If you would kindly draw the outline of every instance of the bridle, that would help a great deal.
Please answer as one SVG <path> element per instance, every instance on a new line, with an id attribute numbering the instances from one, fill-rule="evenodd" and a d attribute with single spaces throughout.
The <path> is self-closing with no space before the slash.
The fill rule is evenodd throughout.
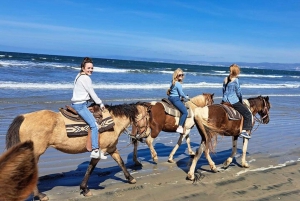
<path id="1" fill-rule="evenodd" d="M 147 137 L 149 136 L 151 132 L 150 131 L 149 118 L 150 120 L 150 112 L 151 106 L 148 106 L 144 104 L 142 105 L 145 110 L 145 112 L 142 112 L 142 115 L 139 119 L 139 115 L 136 117 L 134 122 L 133 123 L 132 133 L 130 135 L 131 138 L 137 140 L 142 141 L 142 139 Z M 141 124 L 140 122 L 145 122 Z M 136 128 L 136 133 L 135 131 Z M 147 132 L 148 131 L 150 132 Z"/>
<path id="2" fill-rule="evenodd" d="M 260 116 L 260 118 L 257 118 L 255 114 L 254 117 L 255 119 L 258 123 L 262 124 L 264 119 L 268 117 L 269 117 L 269 110 L 267 106 L 267 104 L 264 98 L 262 98 L 263 102 L 263 110 L 258 112 L 258 113 Z"/>

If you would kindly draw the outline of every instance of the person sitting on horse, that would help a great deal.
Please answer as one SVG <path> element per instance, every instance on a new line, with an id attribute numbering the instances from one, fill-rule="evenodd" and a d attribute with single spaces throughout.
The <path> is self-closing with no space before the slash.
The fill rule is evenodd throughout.
<path id="1" fill-rule="evenodd" d="M 229 68 L 230 73 L 229 76 L 224 79 L 223 86 L 223 95 L 222 102 L 230 103 L 234 109 L 238 111 L 243 117 L 244 119 L 243 123 L 242 132 L 240 133 L 240 137 L 244 137 L 249 139 L 251 138 L 250 133 L 252 129 L 252 115 L 248 108 L 247 107 L 243 105 L 241 88 L 240 87 L 238 76 L 240 73 L 240 67 L 236 64 L 232 64 Z"/>
<path id="2" fill-rule="evenodd" d="M 90 126 L 91 130 L 92 151 L 90 155 L 91 158 L 99 158 L 104 159 L 108 158 L 104 155 L 99 146 L 98 133 L 98 126 L 94 117 L 87 107 L 88 101 L 92 101 L 100 105 L 101 110 L 105 110 L 105 107 L 101 100 L 97 95 L 94 90 L 92 86 L 92 81 L 90 76 L 93 72 L 93 62 L 91 58 L 87 57 L 82 60 L 80 73 L 76 77 L 74 83 L 72 102 L 72 106 L 78 113 L 86 122 Z"/>
<path id="3" fill-rule="evenodd" d="M 181 134 L 183 134 L 183 126 L 187 117 L 188 114 L 187 109 L 181 100 L 181 97 L 185 98 L 189 100 L 189 98 L 188 96 L 184 94 L 182 87 L 183 80 L 184 76 L 183 72 L 179 67 L 178 69 L 174 71 L 171 84 L 170 83 L 170 88 L 168 91 L 168 100 L 181 112 L 181 116 L 179 120 L 179 125 L 176 131 L 177 132 Z"/>

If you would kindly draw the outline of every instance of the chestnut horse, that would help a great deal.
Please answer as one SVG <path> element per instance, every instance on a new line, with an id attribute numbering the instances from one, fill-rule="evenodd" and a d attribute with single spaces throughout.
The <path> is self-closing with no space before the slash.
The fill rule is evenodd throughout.
<path id="1" fill-rule="evenodd" d="M 12 147 L 3 154 L 0 158 L 0 201 L 22 201 L 29 197 L 37 183 L 38 179 L 38 170 L 37 165 L 34 154 L 33 143 L 32 141 L 25 141 L 27 142 L 19 143 Z"/>
<path id="2" fill-rule="evenodd" d="M 177 126 L 178 128 L 179 117 L 175 117 L 170 115 L 165 112 L 164 107 L 161 102 L 152 102 L 148 104 L 149 108 L 149 115 L 150 117 L 148 121 L 148 126 L 150 129 L 143 130 L 143 132 L 148 132 L 142 136 L 147 139 L 145 141 L 150 149 L 151 155 L 154 162 L 158 162 L 158 157 L 156 152 L 153 146 L 153 140 L 158 136 L 161 131 L 170 132 L 176 132 Z M 214 94 L 204 93 L 201 95 L 195 96 L 186 102 L 188 106 L 192 110 L 191 118 L 187 118 L 184 127 L 184 134 L 182 135 L 180 134 L 178 141 L 176 145 L 173 149 L 169 156 L 168 162 L 172 163 L 174 162 L 173 157 L 185 137 L 188 147 L 188 151 L 190 155 L 196 154 L 192 150 L 190 144 L 190 139 L 189 135 L 190 131 L 195 124 L 194 119 L 194 110 L 198 107 L 202 107 L 213 104 L 213 98 Z M 142 139 L 133 139 L 134 148 L 133 159 L 136 165 L 141 165 L 137 158 L 137 152 L 138 140 Z M 143 117 L 148 118 L 146 113 Z M 134 124 L 133 129 L 134 131 Z M 145 123 L 142 124 L 145 125 Z"/>
<path id="3" fill-rule="evenodd" d="M 62 116 L 60 113 L 47 110 L 42 110 L 34 112 L 20 115 L 14 119 L 8 130 L 6 138 L 6 148 L 9 148 L 17 143 L 32 140 L 34 145 L 34 154 L 37 162 L 39 158 L 46 150 L 50 146 L 65 153 L 74 154 L 87 152 L 86 146 L 87 136 L 75 137 L 69 137 L 67 136 L 65 124 Z M 137 104 L 122 104 L 124 105 L 106 106 L 106 107 L 110 113 L 115 123 L 113 130 L 104 132 L 99 135 L 100 141 L 100 147 L 103 152 L 108 152 L 121 168 L 124 173 L 125 177 L 131 184 L 136 183 L 136 181 L 130 174 L 126 168 L 124 163 L 117 149 L 118 138 L 122 133 L 135 119 L 139 112 L 145 110 L 144 106 Z M 87 186 L 88 181 L 90 176 L 100 159 L 91 159 L 85 175 L 80 185 L 80 189 L 82 190 L 82 194 L 86 196 L 92 195 Z M 35 186 L 34 195 L 36 199 L 44 200 L 48 200 L 48 197 L 44 194 L 39 192 L 37 186 Z"/>
<path id="4" fill-rule="evenodd" d="M 194 172 L 197 162 L 201 156 L 204 151 L 209 164 L 212 171 L 217 172 L 217 169 L 209 154 L 211 147 L 212 151 L 214 147 L 212 142 L 214 138 L 216 141 L 217 134 L 225 136 L 232 136 L 232 153 L 230 157 L 224 162 L 224 168 L 227 168 L 231 163 L 237 151 L 237 140 L 241 131 L 242 124 L 242 120 L 229 120 L 228 115 L 223 108 L 216 104 L 201 108 L 197 108 L 195 112 L 195 122 L 202 139 L 199 147 L 196 152 L 196 154 L 193 159 L 187 176 L 190 180 L 197 181 L 201 179 L 201 175 L 197 173 L 195 175 Z M 271 107 L 268 96 L 265 97 L 259 96 L 255 98 L 251 98 L 244 100 L 244 102 L 250 110 L 252 114 L 254 119 L 260 123 L 265 124 L 269 124 L 269 111 Z M 242 167 L 248 168 L 250 166 L 246 161 L 246 154 L 248 143 L 248 139 L 244 138 L 243 144 L 242 163 Z M 259 113 L 260 119 L 258 119 L 255 115 Z"/>

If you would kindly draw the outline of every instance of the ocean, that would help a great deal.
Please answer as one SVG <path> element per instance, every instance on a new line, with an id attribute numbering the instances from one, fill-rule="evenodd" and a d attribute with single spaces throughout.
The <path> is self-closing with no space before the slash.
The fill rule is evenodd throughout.
<path id="1" fill-rule="evenodd" d="M 13 119 L 18 115 L 44 109 L 56 111 L 61 107 L 71 104 L 73 81 L 80 69 L 81 57 L 20 53 L 0 52 L 0 67 L 1 71 L 0 82 L 0 103 L 1 107 L 0 120 L 0 152 L 4 152 L 6 131 Z M 166 93 L 174 70 L 180 68 L 184 71 L 185 77 L 183 85 L 184 92 L 191 97 L 204 93 L 215 93 L 215 103 L 219 103 L 222 95 L 222 82 L 228 74 L 229 65 L 204 63 L 182 64 L 111 59 L 97 58 L 92 58 L 94 62 L 94 72 L 91 77 L 95 91 L 105 104 L 111 105 L 144 101 L 156 101 L 166 97 Z M 260 125 L 254 133 L 248 147 L 248 158 L 257 154 L 264 154 L 268 155 L 277 154 L 281 155 L 279 163 L 299 159 L 299 135 L 300 103 L 300 67 L 296 65 L 283 64 L 277 65 L 253 64 L 251 65 L 241 65 L 240 82 L 244 98 L 255 97 L 260 95 L 269 96 L 272 107 L 270 111 L 270 123 L 266 125 Z M 40 175 L 45 175 L 71 169 L 75 169 L 77 164 L 89 161 L 88 153 L 73 155 L 64 154 L 50 147 L 40 159 Z M 155 139 L 154 143 L 160 161 L 167 161 L 168 155 L 177 142 L 178 133 L 162 133 Z M 220 163 L 230 154 L 231 138 L 220 137 L 216 151 L 212 158 Z M 121 135 L 118 146 L 121 154 L 126 163 L 132 163 L 132 146 L 128 146 L 129 140 L 126 135 Z M 143 162 L 151 161 L 150 152 L 145 144 L 139 144 L 139 157 Z M 197 129 L 192 129 L 191 134 L 192 149 L 199 147 L 200 139 Z M 175 160 L 189 156 L 186 152 L 186 146 L 184 142 L 175 156 Z M 115 162 L 111 159 L 104 161 L 99 166 L 116 166 Z M 70 160 L 68 164 L 60 163 L 63 159 Z M 204 157 L 198 163 L 206 164 Z"/>

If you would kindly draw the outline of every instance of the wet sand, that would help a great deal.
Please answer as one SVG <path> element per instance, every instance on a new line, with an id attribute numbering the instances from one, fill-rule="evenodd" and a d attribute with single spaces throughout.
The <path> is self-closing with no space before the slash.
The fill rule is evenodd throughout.
<path id="1" fill-rule="evenodd" d="M 143 168 L 128 167 L 133 177 L 137 180 L 137 184 L 128 184 L 124 177 L 123 173 L 116 168 L 96 168 L 89 182 L 89 187 L 93 195 L 90 197 L 84 197 L 80 194 L 79 185 L 85 172 L 79 170 L 56 174 L 49 175 L 41 177 L 39 187 L 42 192 L 46 193 L 51 200 L 88 200 L 92 201 L 101 200 L 144 200 L 148 201 L 157 200 L 221 200 L 225 201 L 234 200 L 238 201 L 243 200 L 259 200 L 263 201 L 268 200 L 299 200 L 300 196 L 300 160 L 288 161 L 282 164 L 277 164 L 278 156 L 272 157 L 266 157 L 262 155 L 254 155 L 249 157 L 250 168 L 245 169 L 239 166 L 240 157 L 226 170 L 221 168 L 218 173 L 212 173 L 207 164 L 197 166 L 197 172 L 201 173 L 204 177 L 197 183 L 193 184 L 193 182 L 186 179 L 186 174 L 190 160 L 188 157 L 173 164 L 166 162 L 159 162 L 158 164 L 144 163 Z M 300 153 L 299 149 L 296 153 Z M 220 163 L 217 167 L 221 167 Z"/>

